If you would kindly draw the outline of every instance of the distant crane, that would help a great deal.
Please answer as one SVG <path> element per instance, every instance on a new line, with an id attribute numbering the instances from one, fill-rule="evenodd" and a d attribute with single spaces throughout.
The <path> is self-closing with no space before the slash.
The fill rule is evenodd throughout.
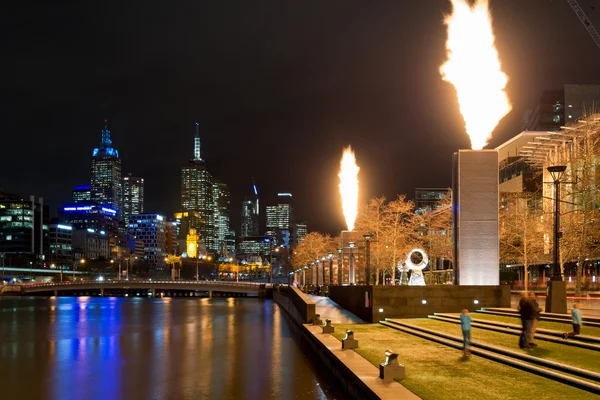
<path id="1" fill-rule="evenodd" d="M 579 19 L 586 29 L 598 47 L 600 48 L 600 35 L 595 28 L 583 10 L 580 6 L 577 0 L 567 0 L 567 1 L 576 14 Z"/>

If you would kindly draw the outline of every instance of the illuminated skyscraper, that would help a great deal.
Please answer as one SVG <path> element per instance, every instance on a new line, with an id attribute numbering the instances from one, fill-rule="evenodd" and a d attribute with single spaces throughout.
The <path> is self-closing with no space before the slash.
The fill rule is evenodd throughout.
<path id="1" fill-rule="evenodd" d="M 241 237 L 254 236 L 259 236 L 259 203 L 258 192 L 255 184 L 253 184 L 254 198 L 250 200 L 246 199 L 247 200 L 242 201 L 241 208 L 241 230 L 240 235 Z"/>
<path id="2" fill-rule="evenodd" d="M 130 174 L 123 178 L 123 215 L 125 223 L 125 226 L 128 226 L 129 220 L 129 216 L 132 214 L 144 214 L 144 178 L 134 177 Z"/>
<path id="3" fill-rule="evenodd" d="M 215 238 L 219 254 L 224 255 L 232 255 L 235 250 L 235 245 L 234 234 L 230 228 L 230 193 L 227 185 L 223 183 L 215 183 L 213 187 L 213 195 L 215 207 L 214 211 L 215 231 Z"/>
<path id="4" fill-rule="evenodd" d="M 91 166 L 91 183 L 90 194 L 91 200 L 103 205 L 107 205 L 116 210 L 120 214 L 122 210 L 122 193 L 121 170 L 121 161 L 117 150 L 112 147 L 112 142 L 110 138 L 110 131 L 105 120 L 105 124 L 102 132 L 101 143 L 100 147 L 93 150 Z"/>
<path id="5" fill-rule="evenodd" d="M 207 171 L 205 162 L 202 159 L 200 153 L 200 146 L 199 127 L 196 122 L 196 134 L 194 140 L 194 158 L 181 168 L 181 212 L 197 212 L 199 216 L 197 226 L 189 226 L 188 228 L 195 228 L 207 250 L 213 252 L 219 252 L 218 244 L 215 235 L 215 205 L 213 193 L 213 189 L 214 181 L 212 175 Z M 189 232 L 181 232 L 180 234 L 185 236 Z"/>
<path id="6" fill-rule="evenodd" d="M 271 230 L 276 232 L 277 242 L 287 247 L 289 247 L 292 243 L 291 232 L 290 228 L 293 221 L 293 209 L 291 203 L 292 193 L 278 193 L 278 204 L 276 205 L 266 207 L 266 224 L 267 230 Z"/>
<path id="7" fill-rule="evenodd" d="M 161 215 L 157 214 L 131 214 L 128 228 L 128 232 L 135 240 L 144 242 L 144 262 L 152 268 L 164 269 L 166 264 L 164 259 L 167 254 L 167 231 L 165 218 Z"/>
<path id="8" fill-rule="evenodd" d="M 77 203 L 80 202 L 86 202 L 91 200 L 91 189 L 90 185 L 78 185 L 76 186 L 75 186 L 72 192 L 72 198 L 73 202 Z"/>

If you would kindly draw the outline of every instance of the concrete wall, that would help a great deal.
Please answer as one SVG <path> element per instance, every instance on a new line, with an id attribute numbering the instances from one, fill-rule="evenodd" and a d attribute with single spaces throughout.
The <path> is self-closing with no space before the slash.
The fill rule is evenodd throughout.
<path id="1" fill-rule="evenodd" d="M 293 286 L 283 287 L 278 287 L 278 289 L 273 291 L 273 298 L 288 311 L 288 312 L 299 324 L 312 322 L 315 316 L 316 304 L 311 300 L 302 292 Z"/>
<path id="2" fill-rule="evenodd" d="M 372 300 L 372 293 L 374 286 L 361 285 L 357 286 L 329 286 L 329 297 L 339 305 L 355 314 L 357 316 L 366 321 L 373 321 L 373 308 L 369 306 L 366 306 L 365 295 L 366 293 Z"/>
<path id="3" fill-rule="evenodd" d="M 510 307 L 510 289 L 509 285 L 491 286 L 463 286 L 441 285 L 439 286 L 336 286 L 330 288 L 330 296 L 332 300 L 368 322 L 376 322 L 388 318 L 417 318 L 426 317 L 436 312 L 441 313 L 456 313 L 465 308 L 472 311 L 481 307 Z M 372 304 L 371 308 L 365 305 L 365 292 L 371 293 Z"/>

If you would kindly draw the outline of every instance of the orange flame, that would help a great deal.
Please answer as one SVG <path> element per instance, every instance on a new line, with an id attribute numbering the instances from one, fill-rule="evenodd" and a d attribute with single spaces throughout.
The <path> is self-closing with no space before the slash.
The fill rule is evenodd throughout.
<path id="1" fill-rule="evenodd" d="M 350 146 L 344 149 L 340 165 L 340 171 L 338 175 L 340 179 L 339 187 L 342 200 L 342 208 L 348 230 L 351 231 L 354 229 L 354 224 L 356 219 L 358 206 L 358 179 L 357 179 L 359 168 L 356 164 L 355 156 Z"/>
<path id="2" fill-rule="evenodd" d="M 475 0 L 475 4 L 471 7 L 466 0 L 451 0 L 453 8 L 453 13 L 445 18 L 448 34 L 446 45 L 448 60 L 439 68 L 443 79 L 454 85 L 457 93 L 460 110 L 465 122 L 466 130 L 470 137 L 472 149 L 477 150 L 481 149 L 487 144 L 492 132 L 500 121 L 512 108 L 505 91 L 508 79 L 501 69 L 497 51 L 494 45 L 495 39 L 492 29 L 488 0 Z"/>

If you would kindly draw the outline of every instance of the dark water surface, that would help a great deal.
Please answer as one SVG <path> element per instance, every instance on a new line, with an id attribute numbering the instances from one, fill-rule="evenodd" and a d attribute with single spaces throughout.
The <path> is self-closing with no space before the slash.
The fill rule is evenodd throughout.
<path id="1" fill-rule="evenodd" d="M 328 399 L 333 398 L 291 335 L 289 321 L 272 301 L 248 298 L 238 299 L 172 299 L 110 298 L 88 297 L 30 298 L 0 297 L 0 399 L 103 399 Z"/>

